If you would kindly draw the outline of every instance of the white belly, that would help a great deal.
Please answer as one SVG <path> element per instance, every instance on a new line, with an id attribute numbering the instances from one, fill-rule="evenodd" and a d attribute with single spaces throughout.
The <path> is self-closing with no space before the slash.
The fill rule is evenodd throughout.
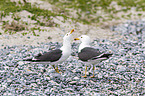
<path id="1" fill-rule="evenodd" d="M 60 64 L 64 62 L 71 54 L 71 51 L 66 51 L 61 54 L 63 54 L 59 60 L 53 63 L 54 64 Z"/>

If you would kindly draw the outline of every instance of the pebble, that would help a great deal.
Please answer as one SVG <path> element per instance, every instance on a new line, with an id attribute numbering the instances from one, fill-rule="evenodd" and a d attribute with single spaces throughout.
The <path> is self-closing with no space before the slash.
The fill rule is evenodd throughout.
<path id="1" fill-rule="evenodd" d="M 125 69 L 127 68 L 121 65 L 118 65 L 117 67 L 117 71 L 120 72 L 127 70 Z"/>
<path id="2" fill-rule="evenodd" d="M 21 66 L 25 64 L 23 61 L 19 61 L 18 64 Z"/>
<path id="3" fill-rule="evenodd" d="M 81 79 L 79 77 L 75 77 L 72 79 L 76 80 Z"/>
<path id="4" fill-rule="evenodd" d="M 80 77 L 84 74 L 85 66 L 82 62 L 77 59 L 78 48 L 79 44 L 74 42 L 72 45 L 72 55 L 65 63 L 65 68 L 61 65 L 58 66 L 59 69 L 63 69 L 64 72 L 60 74 L 55 72 L 51 65 L 38 64 L 34 64 L 26 63 L 22 61 L 23 58 L 32 57 L 36 55 L 40 52 L 42 53 L 56 48 L 60 48 L 61 44 L 57 42 L 51 43 L 53 42 L 45 43 L 40 43 L 40 46 L 28 46 L 24 45 L 18 46 L 17 45 L 13 46 L 6 46 L 2 49 L 0 49 L 0 95 L 8 95 L 12 96 L 19 95 L 34 95 L 43 96 L 56 95 L 67 96 L 65 95 L 78 96 L 107 96 L 109 95 L 114 96 L 118 95 L 123 96 L 127 95 L 144 96 L 144 73 L 145 67 L 144 69 L 145 55 L 145 28 L 142 29 L 145 24 L 145 21 L 138 20 L 140 21 L 129 21 L 125 23 L 111 28 L 111 30 L 116 31 L 113 36 L 116 41 L 110 41 L 106 39 L 97 39 L 92 42 L 94 46 L 99 46 L 100 51 L 104 52 L 108 50 L 113 53 L 113 56 L 109 59 L 98 64 L 95 69 L 95 78 L 90 78 L 92 75 L 92 68 L 88 66 L 87 74 L 87 78 Z M 115 35 L 120 35 L 120 38 L 115 37 Z M 4 36 L 7 38 L 9 37 Z"/>
<path id="5" fill-rule="evenodd" d="M 74 85 L 78 82 L 76 81 L 73 81 L 69 82 L 69 84 Z"/>

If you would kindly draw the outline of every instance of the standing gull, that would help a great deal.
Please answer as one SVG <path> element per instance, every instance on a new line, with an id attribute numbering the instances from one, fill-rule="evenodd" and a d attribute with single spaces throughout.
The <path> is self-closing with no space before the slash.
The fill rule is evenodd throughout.
<path id="1" fill-rule="evenodd" d="M 29 61 L 33 63 L 42 63 L 51 64 L 57 73 L 59 73 L 58 67 L 55 68 L 55 65 L 63 63 L 71 54 L 71 42 L 70 44 L 72 37 L 71 39 L 72 35 L 73 31 L 74 33 L 74 29 L 72 29 L 71 32 L 67 33 L 63 38 L 63 46 L 59 49 L 52 50 L 44 54 L 39 53 L 36 57 L 28 59 L 24 59 L 24 61 Z"/>
<path id="2" fill-rule="evenodd" d="M 91 41 L 90 42 L 90 37 L 86 35 L 82 35 L 78 38 L 73 39 L 76 40 L 81 40 L 81 44 L 80 44 L 78 52 L 79 52 L 78 55 L 79 59 L 84 62 L 86 63 L 85 76 L 81 76 L 84 77 L 88 77 L 86 76 L 87 68 L 88 63 L 89 64 L 93 64 L 93 77 L 92 75 L 91 78 L 95 77 L 94 74 L 95 67 L 94 64 L 98 63 L 109 58 L 112 54 L 106 53 L 102 53 L 97 49 L 91 47 L 90 45 Z"/>

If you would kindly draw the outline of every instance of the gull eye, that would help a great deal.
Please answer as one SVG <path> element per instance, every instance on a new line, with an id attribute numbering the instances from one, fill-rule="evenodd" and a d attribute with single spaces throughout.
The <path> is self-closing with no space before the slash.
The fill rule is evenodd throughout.
<path id="1" fill-rule="evenodd" d="M 83 38 L 82 36 L 81 38 Z"/>
<path id="2" fill-rule="evenodd" d="M 68 34 L 67 35 L 68 37 Z"/>

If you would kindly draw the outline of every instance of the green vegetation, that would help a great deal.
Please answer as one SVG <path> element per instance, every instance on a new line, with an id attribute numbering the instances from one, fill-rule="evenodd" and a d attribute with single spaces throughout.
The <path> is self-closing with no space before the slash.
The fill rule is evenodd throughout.
<path id="1" fill-rule="evenodd" d="M 58 15 L 53 13 L 52 12 L 47 10 L 41 9 L 35 6 L 33 6 L 29 3 L 24 4 L 24 5 L 20 3 L 20 4 L 16 6 L 16 3 L 14 2 L 10 2 L 10 0 L 0 0 L 0 11 L 2 11 L 4 12 L 0 15 L 3 16 L 7 15 L 11 12 L 12 13 L 19 12 L 23 10 L 25 10 L 31 13 L 36 15 L 37 16 L 44 16 L 44 18 L 47 17 L 54 16 Z"/>
<path id="2" fill-rule="evenodd" d="M 27 35 L 27 32 L 23 32 L 22 34 L 23 36 Z"/>
<path id="3" fill-rule="evenodd" d="M 54 6 L 53 9 L 53 11 L 45 10 L 47 9 L 42 9 L 38 7 L 27 2 L 27 3 L 22 4 L 20 1 L 16 3 L 17 2 L 10 2 L 10 0 L 0 0 L 0 20 L 4 17 L 10 14 L 14 14 L 21 11 L 25 10 L 33 14 L 33 16 L 27 16 L 32 20 L 38 21 L 36 23 L 36 25 L 53 27 L 60 26 L 57 24 L 55 24 L 51 18 L 51 17 L 60 16 L 64 18 L 64 22 L 63 20 L 64 23 L 66 19 L 71 19 L 75 22 L 81 22 L 85 24 L 94 24 L 106 21 L 109 21 L 113 19 L 117 20 L 121 18 L 126 18 L 130 19 L 133 14 L 130 13 L 125 15 L 126 14 L 121 14 L 120 18 L 116 16 L 117 13 L 122 12 L 126 12 L 132 9 L 133 8 L 137 11 L 145 11 L 145 6 L 144 8 L 145 3 L 144 0 L 101 0 L 42 0 L 48 2 Z M 20 24 L 19 21 L 22 18 L 16 15 L 14 15 L 11 17 L 15 20 L 10 24 L 9 22 L 3 22 L 3 28 L 5 28 L 6 33 L 8 30 L 19 31 L 27 29 L 28 23 L 22 22 L 25 24 Z M 112 3 L 120 7 L 119 8 L 119 9 L 116 8 Z M 32 32 L 33 30 L 33 34 L 37 36 L 34 31 L 34 29 L 31 29 Z M 140 17 L 143 15 L 140 13 L 138 15 Z M 42 16 L 41 20 L 40 20 L 39 16 Z M 23 33 L 24 36 L 27 33 Z M 78 16 L 73 16 L 76 14 Z M 39 30 L 40 32 L 40 29 L 36 29 Z M 75 11 L 74 13 L 72 12 Z"/>
<path id="4" fill-rule="evenodd" d="M 133 7 L 134 7 L 136 11 L 145 11 L 145 6 L 144 8 L 145 3 L 144 0 L 44 0 L 47 1 L 53 5 L 57 6 L 56 7 L 61 9 L 65 11 L 65 12 L 69 12 L 69 9 L 73 9 L 78 11 L 77 12 L 78 18 L 75 18 L 75 19 L 84 23 L 90 24 L 93 23 L 100 22 L 102 20 L 103 22 L 108 20 L 117 19 L 115 20 L 119 19 L 118 17 L 114 16 L 116 14 L 123 11 L 123 12 L 127 12 L 129 10 Z M 116 2 L 117 5 L 121 7 L 119 10 L 114 7 L 116 6 L 110 6 L 113 1 Z M 100 9 L 104 16 L 102 16 L 102 14 L 98 14 L 97 11 L 100 11 Z M 126 15 L 128 16 L 119 16 L 122 17 L 130 17 L 130 15 Z M 82 14 L 86 15 L 85 16 L 85 18 L 82 18 Z M 142 14 L 138 15 L 141 16 L 141 15 Z M 93 15 L 95 16 L 92 16 Z"/>
<path id="5" fill-rule="evenodd" d="M 3 21 L 3 28 L 8 29 L 6 30 L 10 30 L 17 31 L 15 32 L 21 31 L 26 29 L 26 26 L 22 24 L 19 23 L 21 22 L 16 22 L 12 21 L 9 25 L 9 22 L 7 22 Z"/>
<path id="6" fill-rule="evenodd" d="M 34 5 L 29 4 L 31 3 L 22 4 L 20 1 L 19 4 L 16 4 L 16 2 L 10 2 L 10 0 L 0 0 L 0 16 L 1 20 L 3 16 L 4 17 L 10 14 L 10 13 L 13 14 L 11 13 L 16 14 L 14 13 L 19 12 L 25 10 L 35 15 L 31 16 L 33 17 L 29 16 L 27 17 L 30 18 L 33 20 L 37 21 L 36 25 L 39 24 L 41 26 L 46 26 L 53 27 L 58 25 L 53 22 L 52 21 L 50 17 L 53 16 L 51 17 L 59 16 L 63 16 L 65 18 L 69 18 L 65 16 L 62 15 L 64 14 L 57 14 L 48 10 L 41 9 L 38 7 Z M 25 29 L 24 26 L 19 24 L 19 20 L 21 19 L 20 17 L 13 15 L 12 18 L 14 19 L 14 23 L 13 21 L 10 25 L 9 22 L 3 22 L 3 28 L 8 29 L 6 30 L 20 31 Z M 43 16 L 43 18 L 48 19 L 44 22 L 41 22 L 38 18 L 39 16 Z M 24 25 L 29 25 L 25 23 Z M 16 20 L 18 23 L 15 23 Z"/>

